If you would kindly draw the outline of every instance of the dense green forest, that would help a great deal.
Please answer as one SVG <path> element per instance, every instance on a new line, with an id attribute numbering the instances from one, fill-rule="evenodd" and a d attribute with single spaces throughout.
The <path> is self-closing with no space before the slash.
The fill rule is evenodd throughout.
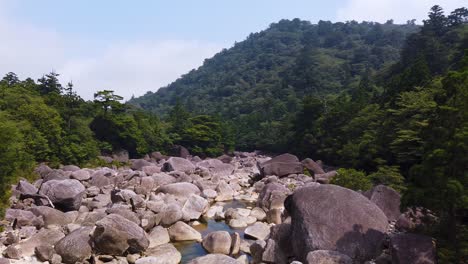
<path id="1" fill-rule="evenodd" d="M 357 189 L 367 189 L 374 183 L 384 183 L 403 193 L 403 206 L 423 206 L 436 212 L 442 221 L 429 232 L 437 238 L 440 263 L 453 263 L 467 256 L 468 176 L 468 10 L 460 7 L 446 16 L 440 6 L 434 6 L 421 27 L 410 21 L 404 25 L 395 25 L 391 20 L 384 24 L 365 22 L 334 23 L 322 21 L 315 25 L 298 19 L 281 21 L 205 61 L 201 67 L 186 74 L 169 86 L 126 103 L 110 89 L 96 92 L 94 101 L 85 101 L 76 94 L 72 82 L 64 86 L 58 82 L 58 74 L 50 73 L 36 81 L 29 78 L 21 81 L 14 73 L 8 73 L 0 82 L 0 189 L 3 203 L 7 201 L 9 185 L 20 177 L 30 177 L 32 169 L 38 162 L 48 162 L 52 167 L 61 164 L 99 165 L 97 157 L 125 149 L 133 159 L 154 151 L 169 152 L 174 145 L 184 145 L 195 155 L 216 156 L 234 149 L 294 153 L 300 156 L 323 160 L 325 164 L 343 168 L 335 183 Z"/>
<path id="2" fill-rule="evenodd" d="M 420 29 L 411 20 L 405 25 L 395 25 L 391 20 L 384 24 L 367 22 L 359 23 L 354 21 L 343 23 L 332 23 L 328 21 L 321 21 L 316 25 L 297 19 L 285 20 L 272 24 L 267 30 L 250 35 L 247 39 L 205 61 L 203 66 L 184 75 L 173 83 L 153 93 L 149 92 L 140 98 L 132 99 L 129 103 L 164 116 L 179 100 L 191 113 L 217 115 L 232 122 L 235 129 L 236 141 L 236 149 L 244 150 L 259 149 L 266 151 L 278 152 L 288 147 L 288 140 L 289 122 L 301 106 L 301 101 L 304 96 L 312 95 L 324 99 L 332 98 L 342 92 L 356 89 L 361 79 L 368 77 L 378 70 L 397 61 L 402 46 L 407 35 Z"/>

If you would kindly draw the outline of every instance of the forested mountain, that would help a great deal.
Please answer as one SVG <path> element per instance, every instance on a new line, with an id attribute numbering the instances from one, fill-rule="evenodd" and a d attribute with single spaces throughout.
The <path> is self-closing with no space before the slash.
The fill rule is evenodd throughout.
<path id="1" fill-rule="evenodd" d="M 250 149 L 277 150 L 279 146 L 287 143 L 278 141 L 287 128 L 281 124 L 300 108 L 300 99 L 307 95 L 313 95 L 326 98 L 344 91 L 356 90 L 362 77 L 367 78 L 377 70 L 396 61 L 399 57 L 399 52 L 407 35 L 420 29 L 410 21 L 405 25 L 394 25 L 391 20 L 384 24 L 365 22 L 332 23 L 328 21 L 321 21 L 316 25 L 298 19 L 281 21 L 270 26 L 267 30 L 250 35 L 247 39 L 205 61 L 203 66 L 186 74 L 167 87 L 161 88 L 156 93 L 149 92 L 143 97 L 132 99 L 129 103 L 161 115 L 165 115 L 178 100 L 189 112 L 200 114 L 215 114 L 233 122 L 235 128 L 244 128 L 236 132 L 236 145 L 238 149 Z"/>

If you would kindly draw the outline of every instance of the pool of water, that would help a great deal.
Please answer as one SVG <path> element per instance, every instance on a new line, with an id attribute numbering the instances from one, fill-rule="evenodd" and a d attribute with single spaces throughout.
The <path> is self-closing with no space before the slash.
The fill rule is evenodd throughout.
<path id="1" fill-rule="evenodd" d="M 181 264 L 186 263 L 191 260 L 198 257 L 208 254 L 208 252 L 202 247 L 201 243 L 193 241 L 185 241 L 173 243 L 180 253 L 181 253 L 182 257 Z M 192 227 L 201 233 L 203 237 L 212 232 L 217 231 L 226 231 L 231 234 L 235 232 L 239 233 L 240 237 L 244 239 L 244 232 L 245 228 L 238 229 L 234 229 L 230 227 L 223 221 L 216 221 L 211 219 L 206 222 Z M 252 205 L 247 202 L 236 200 L 225 204 L 223 209 L 232 208 L 244 208 Z"/>

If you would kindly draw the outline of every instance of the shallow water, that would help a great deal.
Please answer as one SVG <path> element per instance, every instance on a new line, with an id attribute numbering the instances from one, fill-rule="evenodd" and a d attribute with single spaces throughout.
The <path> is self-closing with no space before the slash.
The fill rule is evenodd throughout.
<path id="1" fill-rule="evenodd" d="M 179 242 L 173 243 L 180 253 L 181 253 L 182 257 L 181 264 L 186 263 L 191 260 L 198 257 L 208 254 L 208 252 L 202 247 L 201 243 L 194 241 L 185 241 L 183 242 Z M 216 221 L 211 219 L 206 222 L 199 225 L 192 227 L 201 233 L 203 237 L 212 232 L 217 231 L 226 231 L 231 234 L 235 232 L 239 233 L 240 237 L 244 239 L 244 232 L 245 228 L 239 229 L 234 229 L 230 227 L 223 221 Z M 225 210 L 229 208 L 244 208 L 251 205 L 247 202 L 236 200 L 232 200 L 234 201 L 229 202 L 224 205 Z"/>

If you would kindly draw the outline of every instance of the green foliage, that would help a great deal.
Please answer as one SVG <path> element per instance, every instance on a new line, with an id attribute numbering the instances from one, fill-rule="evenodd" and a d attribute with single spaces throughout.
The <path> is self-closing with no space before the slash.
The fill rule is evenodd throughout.
<path id="1" fill-rule="evenodd" d="M 369 190 L 372 186 L 371 179 L 362 171 L 358 171 L 354 169 L 346 169 L 342 168 L 337 171 L 336 176 L 332 178 L 331 183 L 334 184 L 339 185 L 343 187 L 358 191 L 358 190 L 363 191 Z"/>
<path id="2" fill-rule="evenodd" d="M 397 166 L 380 166 L 377 171 L 370 174 L 368 176 L 372 181 L 374 185 L 377 185 L 382 184 L 390 187 L 401 193 L 402 192 L 406 190 L 406 188 L 404 182 L 404 178 L 400 173 L 399 167 Z"/>
<path id="3" fill-rule="evenodd" d="M 179 109 L 183 106 L 194 115 L 200 114 L 219 115 L 225 120 L 232 123 L 236 140 L 236 149 L 259 149 L 276 152 L 285 151 L 291 146 L 289 140 L 292 136 L 291 124 L 303 98 L 313 96 L 323 103 L 342 91 L 351 91 L 357 89 L 363 76 L 367 76 L 398 59 L 400 49 L 407 34 L 417 31 L 418 27 L 414 25 L 400 25 L 363 22 L 332 23 L 327 21 L 321 21 L 315 25 L 297 19 L 280 21 L 271 25 L 267 30 L 252 34 L 245 40 L 236 44 L 230 49 L 222 51 L 204 62 L 203 66 L 188 73 L 168 86 L 160 89 L 155 93 L 149 92 L 143 97 L 132 99 L 130 103 L 159 114 L 169 115 L 172 123 L 182 127 L 187 118 L 176 117 L 175 113 L 182 114 Z M 310 131 L 299 131 L 307 136 Z M 313 115 L 320 115 L 321 109 Z M 314 120 L 313 116 L 306 119 Z M 364 85 L 360 88 L 370 88 Z M 174 122 L 175 117 L 180 121 Z"/>

